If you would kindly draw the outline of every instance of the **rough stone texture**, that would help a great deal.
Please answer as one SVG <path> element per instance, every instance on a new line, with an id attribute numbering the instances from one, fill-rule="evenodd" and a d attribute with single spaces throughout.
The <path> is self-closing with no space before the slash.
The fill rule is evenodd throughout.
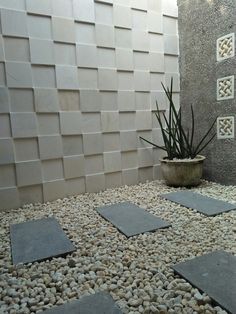
<path id="1" fill-rule="evenodd" d="M 217 38 L 230 33 L 236 32 L 235 15 L 236 17 L 236 2 L 233 0 L 227 0 L 223 1 L 217 0 L 213 1 L 191 0 L 178 0 L 179 12 L 180 61 L 181 88 L 181 104 L 183 108 L 183 113 L 186 126 L 189 126 L 190 116 L 190 104 L 192 104 L 194 109 L 196 120 L 196 138 L 199 139 L 206 131 L 212 121 L 218 116 L 235 116 L 236 112 L 235 99 L 224 100 L 220 101 L 216 101 L 216 85 L 217 79 L 223 77 L 235 74 L 236 61 L 235 57 L 218 62 L 216 60 L 216 44 Z M 226 184 L 236 184 L 236 169 L 234 165 L 236 157 L 236 144 L 234 139 L 215 139 L 212 143 L 203 153 L 207 158 L 204 169 L 204 174 L 206 178 Z"/>

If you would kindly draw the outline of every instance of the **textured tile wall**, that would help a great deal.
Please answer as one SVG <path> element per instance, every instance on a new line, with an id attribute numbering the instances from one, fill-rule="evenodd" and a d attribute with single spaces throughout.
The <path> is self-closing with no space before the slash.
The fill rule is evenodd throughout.
<path id="1" fill-rule="evenodd" d="M 0 40 L 0 209 L 16 207 L 28 202 L 41 202 L 85 192 L 94 192 L 111 187 L 159 178 L 158 160 L 160 153 L 139 140 L 139 135 L 161 141 L 160 130 L 153 116 L 156 99 L 160 101 L 162 110 L 166 110 L 166 104 L 161 87 L 161 81 L 168 84 L 171 76 L 176 78 L 175 97 L 178 104 L 178 57 L 177 8 L 175 0 L 61 0 L 30 0 L 10 1 L 0 0 L 1 35 Z"/>

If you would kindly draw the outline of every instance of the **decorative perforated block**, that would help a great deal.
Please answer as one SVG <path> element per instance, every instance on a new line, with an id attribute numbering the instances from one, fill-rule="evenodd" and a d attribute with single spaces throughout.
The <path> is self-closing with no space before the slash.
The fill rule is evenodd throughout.
<path id="1" fill-rule="evenodd" d="M 225 117 L 218 117 L 217 120 L 217 138 L 219 139 L 234 138 L 234 117 L 232 116 L 229 116 Z"/>
<path id="2" fill-rule="evenodd" d="M 221 100 L 232 99 L 234 98 L 234 75 L 230 76 L 224 77 L 223 78 L 219 78 L 217 81 L 217 100 Z"/>
<path id="3" fill-rule="evenodd" d="M 216 46 L 217 61 L 221 61 L 232 57 L 235 55 L 235 37 L 234 33 L 230 33 L 217 39 L 217 48 Z"/>

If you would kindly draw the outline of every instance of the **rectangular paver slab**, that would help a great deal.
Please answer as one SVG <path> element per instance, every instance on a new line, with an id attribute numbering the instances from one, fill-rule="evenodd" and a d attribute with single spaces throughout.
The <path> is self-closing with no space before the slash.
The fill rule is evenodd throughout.
<path id="1" fill-rule="evenodd" d="M 40 313 L 43 314 L 122 314 L 121 310 L 118 307 L 115 303 L 112 298 L 108 293 L 100 292 L 90 296 L 83 297 L 79 300 L 74 301 L 45 311 Z"/>
<path id="2" fill-rule="evenodd" d="M 42 219 L 29 221 L 17 224 L 10 225 L 11 248 L 13 264 L 22 263 L 28 263 L 36 261 L 41 261 L 50 258 L 64 255 L 71 252 L 75 251 L 75 248 L 64 232 L 60 225 L 56 219 L 52 217 L 48 218 L 44 218 Z"/>
<path id="3" fill-rule="evenodd" d="M 203 214 L 209 216 L 214 216 L 221 213 L 236 209 L 236 204 L 233 204 L 202 195 L 201 194 L 190 191 L 176 191 L 178 192 L 174 192 L 162 195 L 162 197 L 168 200 L 172 201 L 188 208 L 190 208 L 194 209 Z"/>
<path id="4" fill-rule="evenodd" d="M 97 208 L 97 212 L 104 218 L 110 222 L 119 230 L 128 237 L 140 234 L 142 233 L 154 231 L 161 228 L 165 228 L 170 226 L 170 224 L 145 210 L 131 203 L 127 202 L 119 203 Z"/>
<path id="5" fill-rule="evenodd" d="M 173 266 L 174 271 L 184 278 L 200 290 L 206 293 L 217 303 L 223 308 L 231 313 L 236 313 L 236 257 L 229 253 L 222 251 L 217 251 L 212 253 L 201 256 Z"/>

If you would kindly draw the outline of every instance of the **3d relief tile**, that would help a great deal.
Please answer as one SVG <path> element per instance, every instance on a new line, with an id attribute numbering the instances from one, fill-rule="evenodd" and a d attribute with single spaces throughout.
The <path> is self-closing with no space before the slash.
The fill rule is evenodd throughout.
<path id="1" fill-rule="evenodd" d="M 164 52 L 164 36 L 160 34 L 153 33 L 149 33 L 150 48 L 150 52 L 158 52 L 163 54 Z"/>
<path id="2" fill-rule="evenodd" d="M 167 73 L 166 71 L 165 75 L 165 79 L 166 85 L 169 85 L 171 81 L 172 77 L 173 79 L 173 92 L 176 93 L 174 92 L 179 92 L 180 90 L 180 78 L 179 73 Z"/>
<path id="3" fill-rule="evenodd" d="M 147 27 L 149 32 L 157 33 L 162 34 L 163 32 L 163 25 L 162 14 L 149 11 L 147 14 Z"/>
<path id="4" fill-rule="evenodd" d="M 36 112 L 58 112 L 59 110 L 59 106 L 57 94 L 57 90 L 55 89 L 36 89 L 38 88 L 34 89 L 34 94 L 35 108 Z"/>
<path id="5" fill-rule="evenodd" d="M 234 138 L 234 117 L 232 116 L 229 116 L 225 117 L 218 117 L 217 120 L 217 138 L 220 139 Z"/>
<path id="6" fill-rule="evenodd" d="M 149 55 L 149 68 L 150 72 L 155 72 L 164 73 L 165 71 L 165 64 L 166 66 L 164 55 L 161 53 L 154 52 L 150 52 Z M 174 71 L 168 71 L 171 72 L 178 72 L 178 70 Z M 176 57 L 173 58 L 177 59 Z"/>
<path id="7" fill-rule="evenodd" d="M 9 114 L 0 114 L 0 131 L 1 137 L 11 137 L 12 135 L 12 131 L 11 127 L 10 118 Z"/>
<path id="8" fill-rule="evenodd" d="M 164 37 L 164 50 L 165 54 L 176 55 L 180 54 L 179 53 L 179 48 L 178 37 L 175 35 L 169 35 L 165 34 Z"/>
<path id="9" fill-rule="evenodd" d="M 133 72 L 123 71 L 119 71 L 117 72 L 118 78 L 118 90 L 125 90 L 134 91 L 134 76 Z"/>
<path id="10" fill-rule="evenodd" d="M 101 108 L 101 98 L 98 90 L 86 90 L 80 89 L 80 110 L 83 112 L 100 112 Z"/>
<path id="11" fill-rule="evenodd" d="M 72 66 L 56 65 L 56 76 L 57 88 L 60 89 L 70 89 L 74 90 L 78 89 L 79 85 L 78 84 L 78 71 L 76 66 Z"/>
<path id="12" fill-rule="evenodd" d="M 62 43 L 54 42 L 54 50 L 55 64 L 60 65 L 75 65 L 77 64 L 76 59 L 76 45 L 74 44 L 66 43 Z"/>
<path id="13" fill-rule="evenodd" d="M 43 201 L 43 191 L 42 184 L 37 184 L 39 185 L 27 186 L 18 188 L 21 204 L 36 203 L 42 203 Z"/>
<path id="14" fill-rule="evenodd" d="M 138 182 L 142 182 L 151 181 L 153 180 L 153 167 L 146 167 L 142 168 L 139 168 L 138 171 Z"/>
<path id="15" fill-rule="evenodd" d="M 59 114 L 50 112 L 51 113 L 39 113 L 37 114 L 38 130 L 39 135 L 52 135 L 59 134 L 60 132 Z"/>
<path id="16" fill-rule="evenodd" d="M 29 43 L 29 39 L 12 37 L 4 37 L 4 41 L 5 57 L 6 61 L 26 62 L 30 62 L 30 54 Z"/>
<path id="17" fill-rule="evenodd" d="M 53 159 L 62 157 L 63 155 L 62 151 L 63 151 L 62 147 L 62 143 L 61 136 L 59 135 L 53 135 L 51 136 L 39 136 L 38 140 L 39 142 L 39 147 L 40 159 L 42 160 L 49 159 Z"/>
<path id="18" fill-rule="evenodd" d="M 0 36 L 0 61 L 5 61 L 4 48 L 3 38 L 1 34 Z"/>
<path id="19" fill-rule="evenodd" d="M 53 159 L 49 160 L 43 160 L 42 163 L 42 174 L 43 180 L 44 182 L 56 180 L 63 179 L 64 175 L 63 170 L 63 164 L 62 159 Z"/>
<path id="20" fill-rule="evenodd" d="M 119 116 L 118 112 L 101 111 L 101 115 L 102 131 L 105 132 L 114 132 L 119 130 Z"/>
<path id="21" fill-rule="evenodd" d="M 137 148 L 137 135 L 136 131 L 121 131 L 120 133 L 121 151 L 127 151 L 136 150 Z"/>
<path id="22" fill-rule="evenodd" d="M 85 168 L 86 174 L 102 173 L 104 172 L 103 155 L 101 154 L 99 155 L 97 155 L 85 156 Z"/>
<path id="23" fill-rule="evenodd" d="M 161 14 L 162 10 L 162 3 L 161 1 L 151 0 L 147 0 L 147 4 L 148 10 L 154 11 L 156 12 L 160 12 Z"/>
<path id="24" fill-rule="evenodd" d="M 95 25 L 91 24 L 83 23 L 76 22 L 75 24 L 76 42 L 76 43 L 85 44 L 91 44 L 95 45 L 96 44 L 95 33 Z"/>
<path id="25" fill-rule="evenodd" d="M 100 95 L 101 105 L 102 110 L 107 111 L 116 111 L 118 110 L 117 99 L 117 91 L 100 91 Z"/>
<path id="26" fill-rule="evenodd" d="M 26 17 L 26 13 L 27 12 L 11 10 L 3 9 L 1 10 L 1 14 L 2 34 L 4 35 L 20 37 L 28 37 L 27 21 Z"/>
<path id="27" fill-rule="evenodd" d="M 79 112 L 62 112 L 61 111 L 60 116 L 61 134 L 66 135 L 81 134 L 82 130 L 81 129 L 81 113 Z"/>
<path id="28" fill-rule="evenodd" d="M 75 20 L 87 22 L 91 22 L 91 23 L 95 22 L 94 2 L 93 0 L 73 0 L 73 6 L 74 16 Z"/>
<path id="29" fill-rule="evenodd" d="M 63 160 L 65 176 L 66 180 L 67 179 L 85 176 L 85 163 L 84 156 L 82 155 L 78 156 L 74 156 L 64 157 Z"/>
<path id="30" fill-rule="evenodd" d="M 78 76 L 79 88 L 84 89 L 98 89 L 98 73 L 97 69 L 79 68 L 78 69 Z"/>
<path id="31" fill-rule="evenodd" d="M 122 130 L 136 130 L 135 120 L 135 116 L 136 116 L 135 112 L 120 112 L 119 117 L 119 129 Z"/>
<path id="32" fill-rule="evenodd" d="M 98 192 L 105 189 L 105 175 L 102 173 L 97 173 L 99 174 L 87 175 L 86 176 L 86 191 L 89 192 L 93 193 Z"/>
<path id="33" fill-rule="evenodd" d="M 136 70 L 149 71 L 149 53 L 147 52 L 135 51 L 133 52 L 134 62 L 134 69 Z"/>
<path id="34" fill-rule="evenodd" d="M 146 11 L 147 9 L 147 0 L 131 0 L 131 6 L 132 8 Z"/>
<path id="35" fill-rule="evenodd" d="M 137 111 L 136 114 L 136 129 L 139 130 L 145 130 L 152 129 L 152 116 L 151 111 Z"/>
<path id="36" fill-rule="evenodd" d="M 42 181 L 41 162 L 38 160 L 34 160 L 36 161 L 28 161 L 24 162 L 16 163 L 16 170 L 17 182 L 18 186 L 27 186 L 41 183 Z"/>
<path id="37" fill-rule="evenodd" d="M 140 167 L 144 167 L 153 166 L 153 149 L 151 148 L 141 148 L 143 149 L 138 149 L 138 166 Z"/>
<path id="38" fill-rule="evenodd" d="M 56 86 L 56 82 L 55 67 L 53 66 L 33 65 L 31 67 L 32 71 L 33 81 L 34 87 L 47 88 L 55 88 Z"/>
<path id="39" fill-rule="evenodd" d="M 0 139 L 0 152 L 1 150 L 0 159 L 0 164 L 7 164 L 14 163 L 14 156 L 13 143 L 12 139 L 8 138 L 4 138 L 6 139 Z"/>
<path id="40" fill-rule="evenodd" d="M 50 1 L 44 0 L 26 0 L 26 8 L 27 12 L 32 13 L 44 15 L 51 15 L 52 11 L 52 6 Z"/>
<path id="41" fill-rule="evenodd" d="M 6 70 L 5 63 L 1 62 L 3 63 L 0 63 L 0 86 L 6 86 Z"/>
<path id="42" fill-rule="evenodd" d="M 33 137 L 37 136 L 38 132 L 37 127 L 36 117 L 35 113 L 11 113 L 11 121 L 12 133 L 13 137 L 17 138 L 24 137 Z"/>
<path id="43" fill-rule="evenodd" d="M 178 17 L 178 11 L 177 2 L 173 2 L 172 0 L 164 0 L 166 1 L 162 1 L 162 11 L 164 15 L 176 18 Z"/>
<path id="44" fill-rule="evenodd" d="M 9 1 L 5 0 L 1 0 L 0 2 L 0 6 L 4 8 L 12 9 L 17 10 L 25 10 L 25 1 L 23 0 L 13 0 Z"/>
<path id="45" fill-rule="evenodd" d="M 68 135 L 66 136 L 62 136 L 63 150 L 63 155 L 65 156 L 82 155 L 83 153 L 83 144 L 82 135 Z"/>
<path id="46" fill-rule="evenodd" d="M 97 52 L 97 47 L 94 45 L 90 45 L 78 44 L 77 46 L 76 44 L 77 60 L 77 65 L 81 67 L 96 68 L 98 67 Z"/>
<path id="47" fill-rule="evenodd" d="M 95 28 L 96 34 L 96 40 L 97 46 L 102 47 L 108 47 L 113 48 L 115 45 L 115 38 L 114 27 L 112 26 L 100 24 L 96 24 Z"/>
<path id="48" fill-rule="evenodd" d="M 84 133 L 83 135 L 83 139 L 84 155 L 91 155 L 102 154 L 103 152 L 103 143 L 102 134 L 100 133 L 87 133 L 89 134 Z"/>
<path id="49" fill-rule="evenodd" d="M 36 138 L 26 138 L 22 139 L 14 139 L 15 151 L 15 158 L 17 162 L 30 160 L 34 160 L 39 159 L 38 139 Z"/>
<path id="50" fill-rule="evenodd" d="M 119 28 L 115 28 L 115 43 L 116 47 L 132 49 L 132 31 L 128 29 Z"/>
<path id="51" fill-rule="evenodd" d="M 132 12 L 130 8 L 131 7 L 123 6 L 125 5 L 114 4 L 113 9 L 114 21 L 114 25 L 118 27 L 128 28 L 131 29 L 132 27 Z"/>
<path id="52" fill-rule="evenodd" d="M 106 3 L 97 3 L 99 2 L 95 3 L 95 13 L 96 23 L 100 24 L 113 25 L 113 6 L 105 4 Z"/>
<path id="53" fill-rule="evenodd" d="M 133 51 L 131 50 L 119 48 L 117 48 L 116 51 L 116 59 L 117 69 L 119 70 L 132 71 L 134 68 L 133 55 Z"/>
<path id="54" fill-rule="evenodd" d="M 122 165 L 122 169 L 136 168 L 138 165 L 137 150 L 133 151 L 131 151 L 123 152 L 121 153 Z"/>
<path id="55" fill-rule="evenodd" d="M 4 87 L 0 87 L 0 105 L 1 103 L 0 109 L 0 113 L 6 113 L 10 111 L 9 100 L 9 96 L 8 89 Z"/>
<path id="56" fill-rule="evenodd" d="M 105 173 L 120 171 L 121 169 L 121 153 L 119 152 L 106 152 L 103 154 L 104 158 L 104 169 Z"/>
<path id="57" fill-rule="evenodd" d="M 30 63 L 16 62 L 6 62 L 6 75 L 7 83 L 8 87 L 14 87 L 18 88 L 31 87 L 33 86 L 31 68 Z"/>
<path id="58" fill-rule="evenodd" d="M 115 151 L 121 150 L 120 149 L 120 134 L 119 132 L 116 132 L 112 133 L 104 133 L 103 136 L 103 142 L 104 152 Z"/>
<path id="59" fill-rule="evenodd" d="M 178 32 L 178 20 L 174 18 L 166 16 L 163 16 L 163 28 L 164 34 L 169 34 L 176 35 Z"/>
<path id="60" fill-rule="evenodd" d="M 101 118 L 100 113 L 95 113 L 90 112 L 86 113 L 82 113 L 82 119 L 81 117 L 82 123 L 82 129 L 83 133 L 92 133 L 101 132 Z"/>
<path id="61" fill-rule="evenodd" d="M 72 1 L 64 0 L 51 0 L 52 6 L 52 14 L 56 16 L 71 17 L 73 16 Z"/>
<path id="62" fill-rule="evenodd" d="M 36 39 L 30 38 L 30 51 L 31 63 L 40 64 L 54 64 L 55 60 L 54 59 L 54 50 L 53 41 L 51 40 L 46 40 Z"/>
<path id="63" fill-rule="evenodd" d="M 165 81 L 166 83 L 169 87 L 170 82 L 167 78 L 166 82 L 165 79 L 165 75 L 161 73 L 156 73 L 152 72 L 151 74 L 150 72 L 150 87 L 151 91 L 162 90 L 162 85 L 160 84 Z"/>
<path id="64" fill-rule="evenodd" d="M 121 186 L 122 182 L 122 172 L 120 171 L 121 172 L 107 173 L 105 175 L 105 187 L 108 188 L 114 188 L 120 186 Z"/>
<path id="65" fill-rule="evenodd" d="M 75 25 L 74 20 L 67 18 L 69 19 L 58 17 L 53 17 L 52 19 L 52 23 L 53 39 L 56 41 L 63 42 L 74 43 L 75 41 Z"/>
<path id="66" fill-rule="evenodd" d="M 217 81 L 217 100 L 221 100 L 232 99 L 234 98 L 234 75 L 230 76 L 224 77 L 223 78 L 219 78 Z"/>
<path id="67" fill-rule="evenodd" d="M 79 91 L 75 90 L 59 90 L 58 92 L 59 106 L 61 111 L 75 111 L 79 110 L 80 105 L 79 94 L 80 94 Z"/>
<path id="68" fill-rule="evenodd" d="M 97 48 L 98 56 L 98 67 L 105 68 L 116 68 L 116 57 L 115 52 L 116 50 L 112 48 L 105 48 L 99 47 Z"/>
<path id="69" fill-rule="evenodd" d="M 148 92 L 136 92 L 135 95 L 135 105 L 136 110 L 150 110 L 151 107 L 150 102 L 150 93 Z"/>
<path id="70" fill-rule="evenodd" d="M 113 69 L 98 69 L 98 86 L 100 90 L 117 90 L 118 85 L 117 82 L 117 71 Z"/>
<path id="71" fill-rule="evenodd" d="M 133 30 L 133 49 L 139 51 L 149 51 L 150 46 L 149 37 L 148 33 L 146 31 L 140 30 Z"/>
<path id="72" fill-rule="evenodd" d="M 32 15 L 28 14 L 27 16 L 27 20 L 29 36 L 33 38 L 50 39 L 52 39 L 52 24 L 51 17 L 38 15 Z"/>
<path id="73" fill-rule="evenodd" d="M 67 179 L 65 182 L 66 188 L 66 194 L 67 196 L 71 196 L 79 194 L 85 193 L 85 178 L 82 177 L 80 178 Z"/>
<path id="74" fill-rule="evenodd" d="M 134 91 L 119 90 L 118 93 L 118 99 L 117 97 L 118 107 L 119 111 L 134 111 L 135 109 L 135 95 Z"/>
<path id="75" fill-rule="evenodd" d="M 146 11 L 136 10 L 132 10 L 132 29 L 145 30 L 147 30 L 147 13 Z"/>
<path id="76" fill-rule="evenodd" d="M 1 189 L 0 190 L 0 196 L 1 200 L 0 209 L 6 210 L 7 209 L 17 208 L 19 207 L 21 203 L 20 202 L 18 190 L 16 187 L 9 187 Z"/>
<path id="77" fill-rule="evenodd" d="M 3 188 L 7 187 L 11 187 L 16 186 L 15 166 L 16 165 L 11 164 L 7 164 L 9 165 L 0 165 L 0 189 Z"/>
<path id="78" fill-rule="evenodd" d="M 57 199 L 62 198 L 66 196 L 66 185 L 64 180 L 54 180 L 56 181 L 52 181 L 43 183 L 43 194 L 44 202 L 49 201 L 51 201 Z"/>
<path id="79" fill-rule="evenodd" d="M 123 169 L 122 172 L 122 183 L 125 185 L 133 185 L 138 183 L 138 169 L 136 168 L 132 168 L 134 169 Z"/>
<path id="80" fill-rule="evenodd" d="M 135 91 L 149 91 L 150 89 L 150 73 L 147 71 L 134 71 L 134 85 Z"/>
<path id="81" fill-rule="evenodd" d="M 219 61 L 233 57 L 235 54 L 235 35 L 234 33 L 230 33 L 217 39 L 216 51 L 217 57 L 217 61 Z"/>

